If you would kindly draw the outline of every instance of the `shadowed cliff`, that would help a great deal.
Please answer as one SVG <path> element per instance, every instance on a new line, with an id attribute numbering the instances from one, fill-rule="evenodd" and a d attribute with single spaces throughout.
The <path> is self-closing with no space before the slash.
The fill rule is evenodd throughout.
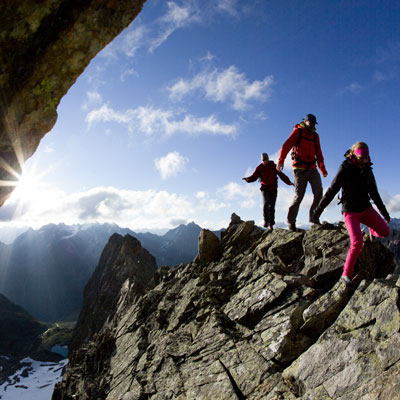
<path id="1" fill-rule="evenodd" d="M 56 109 L 61 99 L 87 66 L 92 58 L 126 27 L 130 24 L 141 10 L 145 0 L 126 0 L 122 1 L 110 0 L 56 0 L 48 1 L 26 0 L 9 0 L 0 2 L 0 88 L 0 181 L 16 181 L 24 163 L 35 151 L 41 139 L 55 124 L 57 117 Z M 13 185 L 0 186 L 0 206 L 13 189 Z"/>
<path id="2" fill-rule="evenodd" d="M 56 388 L 53 399 L 135 399 L 323 399 L 395 398 L 400 388 L 400 341 L 399 280 L 391 274 L 394 267 L 392 254 L 378 241 L 367 240 L 356 267 L 358 271 L 351 288 L 338 281 L 349 243 L 345 229 L 327 224 L 302 232 L 291 232 L 281 229 L 268 233 L 255 226 L 252 221 L 244 222 L 235 217 L 218 244 L 208 233 L 199 235 L 199 256 L 192 263 L 157 270 L 144 292 L 135 290 L 133 285 L 122 284 L 118 296 L 118 304 L 102 327 L 92 330 L 90 337 L 78 338 L 63 380 Z"/>

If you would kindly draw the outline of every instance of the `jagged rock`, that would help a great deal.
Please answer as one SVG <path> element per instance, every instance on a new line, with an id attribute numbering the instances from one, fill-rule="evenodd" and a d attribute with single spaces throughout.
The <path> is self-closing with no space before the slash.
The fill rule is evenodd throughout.
<path id="1" fill-rule="evenodd" d="M 304 267 L 301 273 L 308 276 L 322 276 L 326 274 L 331 278 L 332 272 L 342 268 L 345 261 L 349 244 L 349 238 L 346 229 L 340 225 L 337 229 L 333 225 L 325 223 L 319 226 L 313 226 L 307 234 L 303 243 L 305 259 Z"/>
<path id="2" fill-rule="evenodd" d="M 317 400 L 325 397 L 332 399 L 397 398 L 400 387 L 399 363 L 400 357 L 399 343 L 400 315 L 398 306 L 399 292 L 397 288 L 376 280 L 372 282 L 364 281 L 349 301 L 347 305 L 333 324 L 320 338 L 316 343 L 288 368 L 283 373 L 284 378 L 293 385 L 294 391 L 298 397 Z"/>
<path id="3" fill-rule="evenodd" d="M 280 266 L 281 271 L 294 272 L 298 271 L 300 263 L 303 257 L 302 240 L 303 242 L 304 232 L 289 232 L 285 230 L 277 228 L 270 234 L 269 232 L 265 232 L 263 238 L 264 238 L 255 250 L 260 258 L 274 263 Z"/>
<path id="4" fill-rule="evenodd" d="M 90 0 L 58 0 L 46 1 L 26 0 L 10 1 L 0 1 L 1 22 L 0 27 L 0 82 L 2 89 L 0 121 L 0 180 L 15 181 L 14 171 L 20 173 L 24 162 L 34 153 L 41 139 L 55 124 L 57 117 L 56 109 L 61 99 L 83 71 L 93 57 L 127 26 L 141 10 L 145 0 L 104 1 Z M 1 185 L 0 190 L 0 207 L 13 189 L 13 185 Z"/>
<path id="5" fill-rule="evenodd" d="M 206 263 L 217 260 L 220 256 L 221 250 L 220 245 L 220 241 L 214 233 L 207 229 L 202 229 L 199 236 L 198 241 L 198 254 L 195 260 L 197 262 L 204 262 Z"/>
<path id="6" fill-rule="evenodd" d="M 115 233 L 110 238 L 102 253 L 99 263 L 91 278 L 87 284 L 84 291 L 83 307 L 74 331 L 71 345 L 71 349 L 75 349 L 90 339 L 94 334 L 99 332 L 105 323 L 112 319 L 119 305 L 123 302 L 129 302 L 131 298 L 142 293 L 156 270 L 155 258 L 143 248 L 138 240 L 129 235 L 122 236 Z"/>
<path id="7" fill-rule="evenodd" d="M 222 254 L 220 260 L 207 263 L 195 262 L 157 271 L 147 290 L 117 309 L 111 323 L 94 338 L 75 352 L 62 382 L 57 387 L 57 400 L 72 399 L 74 395 L 83 400 L 90 398 L 85 389 L 91 391 L 96 385 L 103 391 L 96 393 L 98 399 L 249 399 L 256 400 L 299 399 L 363 399 L 369 391 L 391 398 L 397 388 L 399 379 L 395 374 L 400 369 L 398 289 L 393 279 L 370 280 L 376 253 L 389 261 L 388 252 L 380 243 L 364 246 L 362 260 L 357 266 L 359 272 L 351 289 L 333 278 L 332 272 L 339 273 L 338 244 L 346 241 L 342 228 L 328 225 L 297 233 L 276 229 L 271 233 L 265 233 L 251 222 L 238 222 L 228 227 L 221 242 Z M 112 351 L 104 353 L 104 344 L 98 338 L 106 332 L 112 343 Z M 100 367 L 102 379 L 93 370 L 93 361 L 84 361 L 87 350 L 91 360 L 102 360 Z M 385 261 L 383 270 L 391 272 Z M 380 367 L 374 374 L 374 364 Z M 316 242 L 317 250 L 311 245 Z M 299 273 L 307 270 L 307 275 Z"/>

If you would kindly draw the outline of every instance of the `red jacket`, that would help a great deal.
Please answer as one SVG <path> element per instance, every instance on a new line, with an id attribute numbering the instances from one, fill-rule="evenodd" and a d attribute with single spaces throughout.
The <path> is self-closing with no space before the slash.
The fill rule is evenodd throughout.
<path id="1" fill-rule="evenodd" d="M 288 186 L 291 182 L 289 178 L 282 172 L 277 171 L 275 163 L 271 159 L 265 166 L 264 163 L 259 164 L 251 176 L 247 178 L 249 182 L 253 182 L 260 178 L 261 180 L 261 190 L 265 190 L 268 191 L 273 190 L 277 190 L 278 186 L 278 181 L 277 177 L 279 176 Z"/>
<path id="2" fill-rule="evenodd" d="M 309 169 L 315 169 L 317 163 L 321 173 L 325 175 L 327 172 L 324 164 L 324 160 L 320 145 L 319 137 L 318 133 L 311 130 L 304 123 L 296 124 L 291 134 L 282 147 L 280 154 L 278 163 L 283 163 L 288 153 L 297 143 L 301 128 L 302 136 L 297 151 L 297 156 L 299 160 L 302 160 L 313 163 L 303 163 L 294 161 L 292 165 L 294 168 Z M 312 162 L 316 157 L 316 163 Z M 315 143 L 314 140 L 314 133 L 315 133 Z"/>

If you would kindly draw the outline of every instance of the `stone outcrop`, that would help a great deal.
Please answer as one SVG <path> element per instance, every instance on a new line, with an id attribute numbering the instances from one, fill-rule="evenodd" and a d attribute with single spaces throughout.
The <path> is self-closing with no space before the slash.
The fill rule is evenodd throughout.
<path id="1" fill-rule="evenodd" d="M 85 288 L 82 309 L 78 319 L 70 347 L 73 350 L 85 343 L 105 325 L 115 314 L 120 303 L 127 300 L 126 297 L 141 295 L 157 268 L 155 258 L 143 248 L 137 239 L 129 235 L 122 236 L 115 233 L 110 238 L 102 253 L 97 267 Z"/>
<path id="2" fill-rule="evenodd" d="M 217 260 L 220 256 L 221 250 L 220 241 L 214 233 L 207 229 L 202 229 L 199 235 L 198 242 L 198 254 L 194 261 L 197 262 L 201 262 L 208 263 Z"/>
<path id="3" fill-rule="evenodd" d="M 391 273 L 394 267 L 391 253 L 378 241 L 366 241 L 357 265 L 357 274 L 351 287 L 339 281 L 349 239 L 344 227 L 325 224 L 298 233 L 277 228 L 271 233 L 261 230 L 251 221 L 234 220 L 222 236 L 220 259 L 207 263 L 195 262 L 157 270 L 144 293 L 124 296 L 113 316 L 112 322 L 92 336 L 89 341 L 73 352 L 68 369 L 53 395 L 53 400 L 82 399 L 134 400 L 145 399 L 261 399 L 266 400 L 289 399 L 347 399 L 394 398 L 400 387 L 400 370 L 399 333 L 400 329 L 399 288 Z"/>
<path id="4" fill-rule="evenodd" d="M 145 0 L 126 0 L 122 1 L 110 0 L 47 0 L 43 1 L 31 0 L 9 0 L 0 2 L 0 85 L 2 89 L 0 96 L 0 181 L 16 181 L 25 160 L 33 154 L 42 138 L 55 124 L 57 117 L 56 109 L 61 99 L 87 66 L 91 59 L 128 25 L 141 10 Z M 13 186 L 0 186 L 0 206 L 12 190 Z"/>

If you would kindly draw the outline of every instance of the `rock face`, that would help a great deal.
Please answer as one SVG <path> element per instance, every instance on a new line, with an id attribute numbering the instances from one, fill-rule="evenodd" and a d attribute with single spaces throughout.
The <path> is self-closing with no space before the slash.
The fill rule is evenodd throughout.
<path id="1" fill-rule="evenodd" d="M 23 162 L 34 153 L 41 139 L 55 124 L 57 116 L 56 108 L 62 98 L 93 57 L 127 26 L 141 10 L 145 0 L 126 0 L 122 1 L 110 0 L 46 0 L 42 1 L 32 0 L 0 1 L 0 57 L 1 61 L 0 74 L 1 95 L 0 130 L 0 180 L 16 181 L 15 172 L 20 173 Z M 12 186 L 0 186 L 0 206 L 12 190 Z"/>
<path id="2" fill-rule="evenodd" d="M 155 258 L 143 248 L 138 240 L 129 235 L 123 237 L 118 234 L 113 234 L 103 251 L 98 265 L 91 278 L 85 288 L 82 309 L 76 326 L 71 345 L 72 350 L 89 340 L 95 333 L 99 332 L 108 319 L 112 319 L 121 301 L 133 295 L 141 295 L 157 268 Z"/>
<path id="3" fill-rule="evenodd" d="M 344 226 L 321 225 L 306 232 L 291 232 L 277 228 L 271 233 L 261 230 L 251 221 L 244 221 L 234 220 L 222 236 L 220 259 L 208 263 L 196 262 L 157 270 L 144 294 L 133 292 L 128 296 L 125 286 L 118 295 L 119 303 L 111 321 L 72 353 L 69 366 L 62 381 L 56 388 L 52 399 L 105 399 L 112 400 L 169 399 L 302 399 L 306 400 L 396 398 L 400 388 L 400 333 L 399 288 L 391 274 L 394 267 L 392 254 L 378 241 L 367 241 L 357 264 L 357 274 L 351 288 L 338 281 L 349 242 Z"/>
<path id="4" fill-rule="evenodd" d="M 221 251 L 220 250 L 220 241 L 214 233 L 207 229 L 202 229 L 199 235 L 198 242 L 198 254 L 196 258 L 195 257 L 195 262 L 204 262 L 206 263 L 217 260 L 220 256 Z"/>

